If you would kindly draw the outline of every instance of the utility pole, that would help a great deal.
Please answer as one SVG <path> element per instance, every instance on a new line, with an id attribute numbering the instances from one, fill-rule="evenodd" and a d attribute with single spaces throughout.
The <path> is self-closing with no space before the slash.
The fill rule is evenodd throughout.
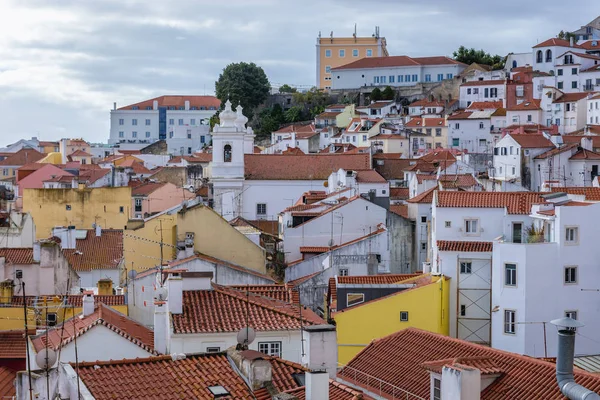
<path id="1" fill-rule="evenodd" d="M 29 396 L 30 400 L 33 400 L 33 392 L 31 374 L 31 362 L 28 338 L 27 312 L 27 301 L 25 293 L 25 283 L 24 281 L 21 283 L 22 287 L 23 305 L 24 317 L 25 339 L 27 362 L 28 375 L 29 391 Z"/>

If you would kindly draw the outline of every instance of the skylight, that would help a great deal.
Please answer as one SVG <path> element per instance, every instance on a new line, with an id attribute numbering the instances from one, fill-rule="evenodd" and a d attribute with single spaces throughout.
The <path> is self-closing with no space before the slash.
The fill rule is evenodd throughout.
<path id="1" fill-rule="evenodd" d="M 223 386 L 219 385 L 215 386 L 209 386 L 208 388 L 210 392 L 214 395 L 214 398 L 218 398 L 226 396 L 229 396 L 230 394 Z"/>

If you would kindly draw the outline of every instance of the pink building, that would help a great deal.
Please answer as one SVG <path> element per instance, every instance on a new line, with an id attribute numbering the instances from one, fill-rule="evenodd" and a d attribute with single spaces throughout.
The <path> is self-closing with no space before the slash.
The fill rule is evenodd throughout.
<path id="1" fill-rule="evenodd" d="M 196 194 L 184 188 L 178 187 L 171 183 L 147 182 L 136 185 L 132 189 L 132 218 L 141 219 L 160 212 L 175 206 L 186 200 L 195 198 Z"/>
<path id="2" fill-rule="evenodd" d="M 53 178 L 64 177 L 71 177 L 76 178 L 74 175 L 52 164 L 38 164 L 42 166 L 34 170 L 23 178 L 19 178 L 22 176 L 20 168 L 17 175 L 18 179 L 17 184 L 19 194 L 22 194 L 24 189 L 39 189 L 44 188 L 44 181 L 47 181 Z M 21 168 L 28 169 L 28 165 Z"/>

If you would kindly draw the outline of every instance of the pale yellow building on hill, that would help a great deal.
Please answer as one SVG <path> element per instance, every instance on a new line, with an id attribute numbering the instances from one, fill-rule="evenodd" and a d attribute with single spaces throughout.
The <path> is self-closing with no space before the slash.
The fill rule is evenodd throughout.
<path id="1" fill-rule="evenodd" d="M 337 67 L 342 66 L 366 57 L 383 57 L 389 55 L 387 50 L 385 38 L 379 36 L 379 27 L 375 27 L 375 31 L 373 35 L 369 37 L 357 37 L 355 32 L 352 37 L 334 37 L 333 32 L 328 36 L 323 36 L 319 33 L 316 45 L 316 60 L 317 88 L 324 89 L 331 89 L 332 83 L 331 69 Z"/>
<path id="2" fill-rule="evenodd" d="M 131 187 L 117 187 L 85 188 L 82 184 L 78 189 L 23 189 L 23 212 L 30 212 L 36 226 L 36 239 L 43 239 L 51 237 L 53 228 L 59 226 L 74 226 L 78 229 L 91 229 L 94 224 L 98 224 L 104 229 L 123 229 L 127 224 L 131 209 Z"/>
<path id="3" fill-rule="evenodd" d="M 201 204 L 197 204 L 189 207 L 175 207 L 145 220 L 131 220 L 124 234 L 124 249 L 125 265 L 128 270 L 133 269 L 139 272 L 160 265 L 161 257 L 164 263 L 177 257 L 177 242 L 183 243 L 187 237 L 193 238 L 194 246 L 194 251 L 266 274 L 266 251 L 237 230 L 212 209 Z M 161 255 L 161 241 L 162 243 L 162 258 Z"/>

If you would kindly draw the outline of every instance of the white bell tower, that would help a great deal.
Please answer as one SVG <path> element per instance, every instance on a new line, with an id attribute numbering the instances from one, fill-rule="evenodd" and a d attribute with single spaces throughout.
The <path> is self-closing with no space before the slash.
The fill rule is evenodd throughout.
<path id="1" fill-rule="evenodd" d="M 213 188 L 213 208 L 228 221 L 242 215 L 242 207 L 243 201 L 242 197 L 244 182 L 244 153 L 248 151 L 248 140 L 251 136 L 253 142 L 254 134 L 250 127 L 246 128 L 247 118 L 243 115 L 241 106 L 237 106 L 237 112 L 232 111 L 231 102 L 227 100 L 224 111 L 219 115 L 220 124 L 214 127 L 212 132 L 213 154 L 211 169 Z"/>

